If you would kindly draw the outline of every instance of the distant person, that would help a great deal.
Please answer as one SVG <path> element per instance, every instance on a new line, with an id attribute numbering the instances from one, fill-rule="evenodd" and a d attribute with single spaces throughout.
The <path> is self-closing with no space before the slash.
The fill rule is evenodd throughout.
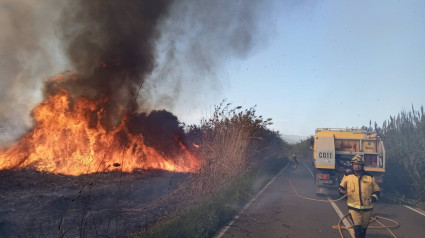
<path id="1" fill-rule="evenodd" d="M 297 157 L 295 153 L 292 155 L 292 157 L 293 161 L 297 163 L 298 163 Z"/>
<path id="2" fill-rule="evenodd" d="M 292 156 L 293 161 L 292 164 L 292 168 L 295 169 L 297 168 L 298 164 L 298 162 L 296 154 L 294 153 Z"/>
<path id="3" fill-rule="evenodd" d="M 348 209 L 354 224 L 355 238 L 365 238 L 366 233 L 374 203 L 379 199 L 380 189 L 372 175 L 371 175 L 364 171 L 364 160 L 362 155 L 355 155 L 351 160 L 353 171 L 349 174 L 344 176 L 340 184 L 339 191 L 341 195 L 347 195 L 347 201 Z"/>

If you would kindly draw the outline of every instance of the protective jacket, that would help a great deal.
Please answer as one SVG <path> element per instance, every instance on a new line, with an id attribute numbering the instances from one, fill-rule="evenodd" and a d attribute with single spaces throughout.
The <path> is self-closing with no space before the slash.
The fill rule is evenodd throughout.
<path id="1" fill-rule="evenodd" d="M 340 192 L 342 188 L 347 191 L 347 204 L 349 209 L 360 211 L 367 211 L 373 209 L 373 202 L 376 202 L 379 198 L 380 193 L 380 189 L 378 185 L 377 185 L 373 176 L 365 172 L 360 176 L 355 175 L 357 174 L 352 173 L 344 176 L 340 184 Z M 372 199 L 370 200 L 374 201 L 367 205 L 367 199 Z"/>

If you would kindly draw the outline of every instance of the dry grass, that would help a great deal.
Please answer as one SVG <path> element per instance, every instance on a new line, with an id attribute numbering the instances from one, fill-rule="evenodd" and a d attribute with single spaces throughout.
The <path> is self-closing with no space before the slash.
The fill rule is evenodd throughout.
<path id="1" fill-rule="evenodd" d="M 191 130 L 197 133 L 199 146 L 198 153 L 202 159 L 202 165 L 200 171 L 194 175 L 190 189 L 190 199 L 196 200 L 209 194 L 213 194 L 217 189 L 225 187 L 232 183 L 239 176 L 261 159 L 274 155 L 278 152 L 265 148 L 268 145 L 262 145 L 267 134 L 263 132 L 271 132 L 265 127 L 271 123 L 269 119 L 263 120 L 261 116 L 256 116 L 254 108 L 243 110 L 239 107 L 234 108 L 230 108 L 230 104 L 222 104 L 217 106 L 211 118 L 203 119 L 199 127 L 192 126 Z M 281 141 L 277 133 L 276 140 Z M 264 157 L 260 158 L 263 153 Z"/>
<path id="2" fill-rule="evenodd" d="M 150 227 L 141 233 L 136 233 L 133 237 L 210 237 L 233 216 L 250 195 L 253 190 L 253 184 L 262 184 L 258 181 L 266 181 L 269 174 L 277 173 L 273 169 L 279 168 L 288 160 L 276 159 L 282 157 L 286 145 L 277 132 L 269 130 L 267 126 L 271 124 L 271 119 L 264 120 L 261 116 L 257 116 L 254 108 L 243 110 L 239 107 L 231 108 L 229 104 L 222 104 L 216 107 L 214 113 L 208 118 L 204 118 L 199 126 L 195 125 L 188 126 L 187 134 L 187 143 L 193 145 L 192 150 L 203 161 L 200 170 L 190 176 L 188 180 L 172 193 L 172 197 L 180 201 L 177 210 Z M 257 172 L 259 168 L 272 164 L 272 162 L 278 163 L 261 170 L 267 170 L 267 176 L 258 176 Z M 270 161 L 272 157 L 276 158 Z"/>

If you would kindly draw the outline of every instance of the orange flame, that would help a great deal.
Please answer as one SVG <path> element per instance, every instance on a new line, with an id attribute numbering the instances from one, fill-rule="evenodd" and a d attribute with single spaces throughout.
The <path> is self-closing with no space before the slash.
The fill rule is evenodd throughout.
<path id="1" fill-rule="evenodd" d="M 34 118 L 37 123 L 34 129 L 9 148 L 0 150 L 0 169 L 15 169 L 27 167 L 42 171 L 61 174 L 76 175 L 105 171 L 120 170 L 128 173 L 138 169 L 159 169 L 180 172 L 187 172 L 196 171 L 200 166 L 199 160 L 179 141 L 181 152 L 176 158 L 169 158 L 159 152 L 155 148 L 145 145 L 143 136 L 129 133 L 124 121 L 112 131 L 107 131 L 99 121 L 102 111 L 97 112 L 97 117 L 93 116 L 96 108 L 96 102 L 82 97 L 78 98 L 71 105 L 67 91 L 63 90 L 55 95 L 50 97 L 33 110 Z M 125 143 L 120 142 L 120 137 L 125 137 Z"/>

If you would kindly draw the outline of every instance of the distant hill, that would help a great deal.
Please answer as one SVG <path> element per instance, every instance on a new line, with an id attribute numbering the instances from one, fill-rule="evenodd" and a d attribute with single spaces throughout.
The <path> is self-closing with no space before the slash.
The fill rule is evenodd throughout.
<path id="1" fill-rule="evenodd" d="M 283 140 L 290 144 L 294 144 L 299 142 L 308 138 L 308 136 L 291 135 L 282 135 Z"/>

